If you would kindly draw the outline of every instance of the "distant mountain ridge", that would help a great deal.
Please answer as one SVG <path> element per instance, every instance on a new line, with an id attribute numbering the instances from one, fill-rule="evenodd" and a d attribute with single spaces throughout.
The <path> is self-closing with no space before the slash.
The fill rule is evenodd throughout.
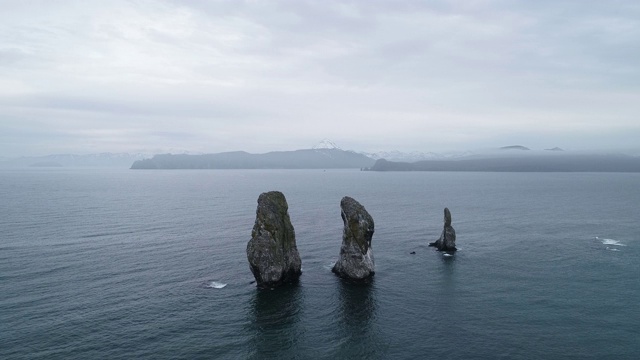
<path id="1" fill-rule="evenodd" d="M 510 146 L 505 146 L 500 148 L 500 150 L 521 150 L 526 151 L 531 150 L 530 148 L 520 145 L 512 145 Z"/>
<path id="2" fill-rule="evenodd" d="M 448 160 L 469 157 L 477 154 L 469 151 L 461 152 L 440 153 L 430 152 L 421 152 L 417 151 L 409 152 L 404 152 L 395 150 L 393 151 L 383 151 L 371 153 L 372 152 L 362 152 L 362 154 L 374 159 L 383 159 L 391 161 L 406 162 L 413 162 L 427 160 Z"/>
<path id="3" fill-rule="evenodd" d="M 322 169 L 363 168 L 372 166 L 376 160 L 352 151 L 347 151 L 336 148 L 316 148 L 291 151 L 280 151 L 261 154 L 252 154 L 242 151 L 197 155 L 180 155 L 166 154 L 156 155 L 149 159 L 139 160 L 134 162 L 130 169 Z"/>
<path id="4" fill-rule="evenodd" d="M 552 155 L 538 155 L 503 157 L 494 157 L 454 160 L 444 160 L 409 162 L 394 162 L 383 159 L 377 160 L 373 167 L 365 170 L 376 171 L 468 171 L 491 172 L 640 172 L 640 157 L 621 155 L 596 155 L 556 153 Z"/>
<path id="5" fill-rule="evenodd" d="M 567 150 L 558 147 L 541 149 L 530 149 L 521 145 L 515 145 L 461 152 L 447 152 L 443 153 L 423 152 L 382 151 L 373 153 L 344 150 L 328 139 L 324 139 L 311 148 L 291 151 L 279 151 L 257 154 L 240 151 L 209 154 L 188 152 L 177 148 L 178 154 L 108 153 L 78 155 L 74 154 L 60 154 L 14 158 L 0 157 L 0 168 L 36 167 L 41 168 L 78 167 L 97 168 L 160 169 L 300 169 L 363 168 L 379 171 L 495 171 L 543 171 L 635 171 L 632 164 L 640 158 L 640 152 L 627 152 L 627 155 L 588 155 L 584 152 Z M 386 160 L 379 163 L 375 160 Z M 611 161 L 609 165 L 602 164 Z"/>

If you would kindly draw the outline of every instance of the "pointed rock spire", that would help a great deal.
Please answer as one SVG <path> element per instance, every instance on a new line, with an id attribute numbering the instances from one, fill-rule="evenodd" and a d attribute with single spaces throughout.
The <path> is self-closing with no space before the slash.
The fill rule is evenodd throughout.
<path id="1" fill-rule="evenodd" d="M 354 280 L 365 280 L 371 277 L 374 273 L 374 260 L 371 242 L 374 231 L 374 222 L 372 218 L 363 206 L 351 197 L 344 197 L 341 201 L 341 215 L 344 224 L 343 231 L 343 239 L 339 258 L 331 271 L 342 277 Z"/>

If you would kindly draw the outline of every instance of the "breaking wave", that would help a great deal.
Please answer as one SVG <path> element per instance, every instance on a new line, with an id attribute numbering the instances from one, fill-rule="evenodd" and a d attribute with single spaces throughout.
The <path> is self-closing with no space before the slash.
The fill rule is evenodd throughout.
<path id="1" fill-rule="evenodd" d="M 324 265 L 323 264 L 323 268 L 330 271 L 332 270 L 336 262 L 335 261 Z"/>
<path id="2" fill-rule="evenodd" d="M 608 238 L 604 238 L 596 237 L 594 238 L 599 241 L 604 245 L 619 246 L 626 246 L 626 245 L 617 240 Z"/>
<path id="3" fill-rule="evenodd" d="M 221 289 L 227 286 L 227 285 L 228 284 L 219 282 L 213 281 L 206 286 L 206 287 L 210 288 Z"/>

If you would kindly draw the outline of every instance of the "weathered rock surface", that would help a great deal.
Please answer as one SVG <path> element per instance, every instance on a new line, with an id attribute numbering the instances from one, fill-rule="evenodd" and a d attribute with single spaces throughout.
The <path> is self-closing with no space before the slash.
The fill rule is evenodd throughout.
<path id="1" fill-rule="evenodd" d="M 255 222 L 252 232 L 252 239 L 248 242 L 246 251 L 251 270 L 259 287 L 273 287 L 281 284 L 298 280 L 301 273 L 301 260 L 296 246 L 295 233 L 288 214 L 288 205 L 284 195 L 278 191 L 264 192 L 259 196 Z"/>
<path id="2" fill-rule="evenodd" d="M 451 214 L 448 208 L 444 208 L 444 227 L 440 237 L 437 241 L 430 243 L 429 242 L 429 246 L 434 246 L 440 251 L 447 251 L 449 252 L 457 250 L 455 243 L 456 239 L 455 229 L 451 225 L 452 221 Z"/>
<path id="3" fill-rule="evenodd" d="M 371 241 L 374 231 L 374 222 L 372 218 L 362 205 L 352 198 L 348 197 L 344 197 L 341 201 L 341 216 L 344 222 L 343 233 L 343 239 L 340 251 L 340 257 L 332 269 L 333 272 L 342 277 L 354 280 L 365 280 L 371 277 L 374 273 L 374 259 L 371 245 Z"/>

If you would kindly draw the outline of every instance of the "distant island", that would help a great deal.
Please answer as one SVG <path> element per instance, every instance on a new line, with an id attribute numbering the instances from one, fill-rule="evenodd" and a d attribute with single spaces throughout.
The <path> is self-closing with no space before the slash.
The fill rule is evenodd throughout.
<path id="1" fill-rule="evenodd" d="M 45 171 L 49 168 L 118 168 L 139 170 L 150 169 L 357 169 L 367 171 L 477 171 L 500 172 L 640 172 L 640 155 L 637 151 L 617 154 L 589 153 L 583 151 L 567 150 L 559 147 L 541 148 L 531 148 L 521 145 L 513 145 L 481 149 L 473 151 L 450 151 L 445 153 L 388 151 L 362 152 L 341 149 L 332 141 L 326 139 L 312 148 L 288 151 L 278 151 L 256 154 L 239 151 L 204 154 L 182 153 L 178 154 L 110 153 L 86 154 L 82 155 L 70 154 L 60 154 L 11 158 L 0 158 L 0 168 L 39 168 Z"/>
<path id="2" fill-rule="evenodd" d="M 505 146 L 500 148 L 500 150 L 521 150 L 526 151 L 530 150 L 529 148 L 524 146 L 518 145 L 513 145 L 509 146 Z"/>
<path id="3" fill-rule="evenodd" d="M 362 154 L 351 151 L 347 151 L 335 148 L 318 148 L 290 151 L 279 151 L 260 154 L 253 154 L 241 151 L 199 155 L 173 154 L 164 154 L 156 155 L 149 159 L 139 160 L 134 162 L 130 169 L 345 169 L 349 168 L 358 169 L 369 167 L 374 164 L 375 160 Z"/>
<path id="4" fill-rule="evenodd" d="M 547 155 L 536 155 L 480 158 L 453 160 L 432 160 L 413 162 L 394 162 L 380 159 L 367 171 L 468 171 L 491 172 L 640 172 L 640 157 L 621 155 L 598 155 L 551 153 Z"/>

